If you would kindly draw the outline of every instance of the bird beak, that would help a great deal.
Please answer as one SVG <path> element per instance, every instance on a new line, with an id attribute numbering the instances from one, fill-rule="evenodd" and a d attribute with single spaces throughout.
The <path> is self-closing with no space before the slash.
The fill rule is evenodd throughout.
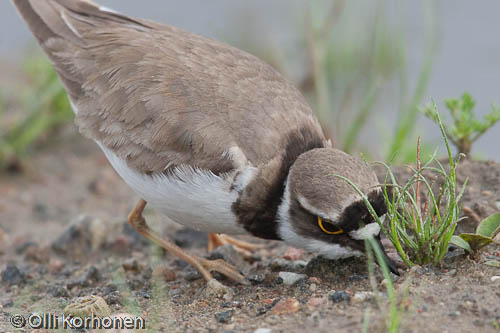
<path id="1" fill-rule="evenodd" d="M 381 236 L 378 236 L 374 238 L 377 243 L 379 246 L 382 252 L 384 261 L 387 265 L 392 273 L 399 276 L 400 275 L 396 265 L 394 261 L 388 256 L 381 242 L 380 237 Z"/>

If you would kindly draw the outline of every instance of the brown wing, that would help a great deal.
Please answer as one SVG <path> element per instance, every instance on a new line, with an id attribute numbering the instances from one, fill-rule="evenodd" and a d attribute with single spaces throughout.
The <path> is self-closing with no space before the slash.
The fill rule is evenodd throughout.
<path id="1" fill-rule="evenodd" d="M 238 146 L 254 165 L 267 162 L 281 150 L 290 131 L 305 127 L 313 128 L 323 138 L 319 124 L 300 93 L 274 69 L 257 58 L 228 45 L 169 26 L 130 18 L 103 10 L 89 2 L 80 0 L 13 0 L 17 7 L 53 63 L 77 110 L 76 123 L 85 136 L 97 140 L 126 160 L 129 166 L 144 172 L 159 172 L 172 165 L 187 164 L 216 171 L 229 169 L 233 166 L 224 154 L 230 147 Z"/>

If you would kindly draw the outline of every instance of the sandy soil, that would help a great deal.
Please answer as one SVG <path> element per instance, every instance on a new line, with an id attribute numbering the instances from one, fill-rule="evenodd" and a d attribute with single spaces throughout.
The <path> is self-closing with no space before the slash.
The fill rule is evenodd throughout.
<path id="1" fill-rule="evenodd" d="M 61 315 L 65 306 L 80 296 L 101 295 L 114 313 L 129 313 L 142 316 L 152 331 L 225 332 L 252 332 L 260 328 L 262 332 L 358 332 L 362 330 L 365 313 L 370 332 L 384 331 L 383 320 L 389 313 L 383 293 L 380 308 L 373 296 L 364 259 L 348 259 L 337 262 L 328 262 L 289 248 L 280 242 L 261 242 L 266 245 L 247 260 L 230 248 L 224 247 L 209 255 L 213 258 L 222 257 L 236 265 L 253 283 L 249 286 L 237 286 L 219 276 L 222 282 L 233 287 L 234 295 L 221 298 L 207 296 L 203 279 L 190 267 L 148 243 L 127 226 L 126 217 L 138 199 L 117 176 L 94 144 L 82 138 L 69 126 L 48 148 L 38 149 L 32 156 L 27 172 L 22 174 L 4 174 L 0 176 L 0 332 L 14 331 L 8 320 L 14 314 L 27 315 L 34 312 L 52 312 Z M 408 290 L 408 296 L 401 299 L 404 309 L 403 332 L 497 332 L 500 324 L 500 280 L 492 281 L 492 277 L 500 275 L 500 269 L 485 265 L 486 260 L 500 260 L 500 246 L 489 246 L 478 262 L 471 261 L 458 250 L 449 253 L 441 268 L 417 267 L 395 279 L 398 294 Z M 460 227 L 463 231 L 473 228 L 476 220 L 500 210 L 500 165 L 488 162 L 464 162 L 459 171 L 459 183 L 469 176 L 471 181 L 463 201 L 469 216 Z M 146 217 L 154 227 L 193 253 L 206 256 L 206 235 L 186 230 L 149 211 Z M 307 276 L 291 275 L 299 280 L 293 284 L 279 272 L 293 272 Z M 378 272 L 375 279 L 383 291 L 382 279 Z M 405 169 L 400 167 L 397 172 L 404 178 Z"/>

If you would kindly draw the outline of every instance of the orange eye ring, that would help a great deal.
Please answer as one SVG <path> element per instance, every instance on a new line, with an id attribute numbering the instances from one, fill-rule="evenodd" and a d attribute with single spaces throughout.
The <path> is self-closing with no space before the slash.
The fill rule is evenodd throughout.
<path id="1" fill-rule="evenodd" d="M 327 234 L 335 235 L 342 234 L 343 232 L 343 230 L 341 228 L 337 227 L 339 230 L 335 231 L 329 231 L 323 226 L 323 222 L 322 218 L 318 216 L 317 218 L 318 224 L 321 230 Z"/>

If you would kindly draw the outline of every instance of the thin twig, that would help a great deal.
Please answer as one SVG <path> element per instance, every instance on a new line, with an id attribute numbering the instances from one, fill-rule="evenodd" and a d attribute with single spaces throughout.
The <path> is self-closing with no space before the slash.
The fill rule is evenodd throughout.
<path id="1" fill-rule="evenodd" d="M 345 0 L 339 0 L 334 2 L 334 3 L 318 34 L 318 40 L 326 40 L 329 34 L 338 21 L 339 18 L 343 12 L 345 7 Z"/>
<path id="2" fill-rule="evenodd" d="M 421 168 L 420 147 L 420 139 L 421 141 L 420 135 L 417 140 L 417 170 L 416 191 L 416 201 L 417 215 L 421 216 L 421 195 L 420 190 L 421 180 L 420 182 L 421 177 L 420 172 Z M 416 225 L 416 221 L 415 219 L 415 223 Z"/>

